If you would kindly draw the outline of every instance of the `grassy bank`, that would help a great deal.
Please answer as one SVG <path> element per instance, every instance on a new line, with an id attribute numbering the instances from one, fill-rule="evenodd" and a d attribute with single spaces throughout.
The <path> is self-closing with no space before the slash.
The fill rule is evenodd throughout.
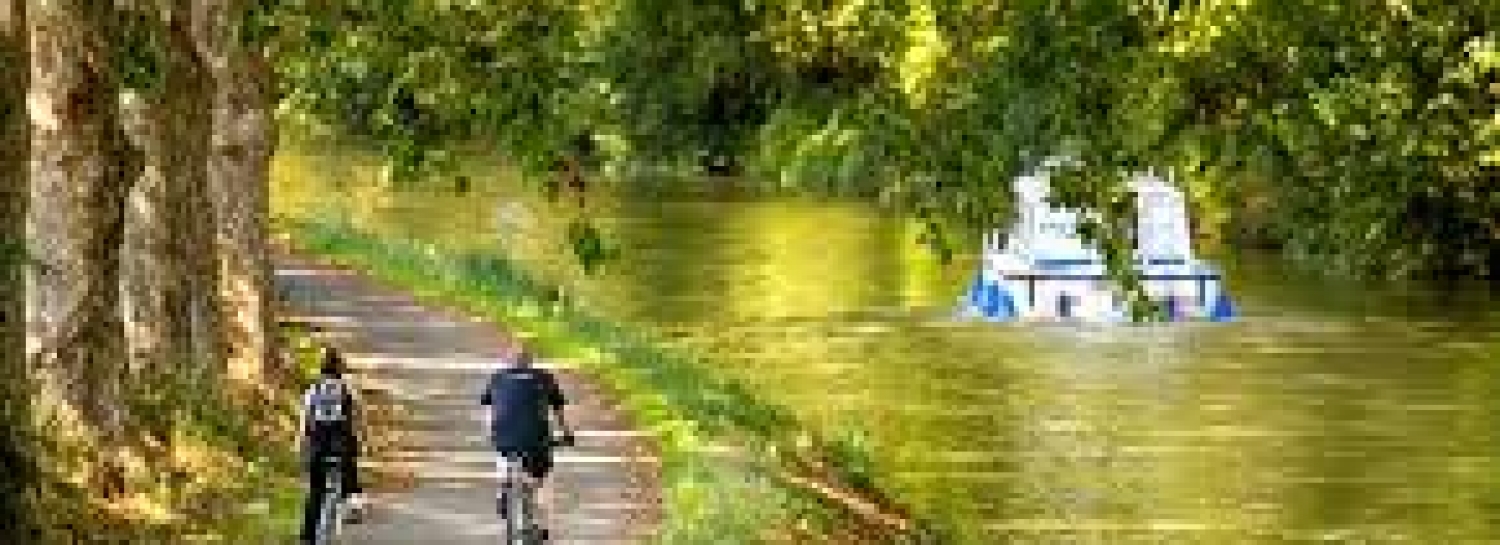
<path id="1" fill-rule="evenodd" d="M 23 534 L 9 534 L 10 527 L 0 529 L 0 541 L 41 545 L 72 543 L 200 543 L 283 544 L 295 537 L 303 493 L 294 442 L 296 394 L 311 376 L 316 350 L 309 336 L 288 330 L 285 374 L 250 390 L 233 387 L 218 379 L 176 374 L 149 381 L 149 387 L 128 394 L 127 429 L 130 447 L 104 453 L 92 440 L 91 432 L 71 423 L 64 409 L 40 418 L 30 441 L 39 472 L 30 479 L 35 482 L 29 502 L 32 521 L 22 521 Z M 120 494 L 105 495 L 93 470 L 108 461 L 125 467 Z"/>
<path id="2" fill-rule="evenodd" d="M 660 449 L 665 519 L 661 534 L 663 543 L 922 543 L 943 541 L 934 524 L 913 520 L 904 509 L 890 501 L 870 471 L 869 450 L 859 437 L 818 437 L 811 433 L 783 408 L 766 402 L 740 384 L 718 374 L 697 357 L 660 347 L 645 336 L 593 316 L 557 296 L 559 291 L 524 274 L 517 266 L 497 256 L 451 253 L 411 240 L 382 240 L 338 220 L 286 222 L 283 227 L 297 248 L 366 271 L 382 281 L 407 289 L 426 299 L 454 306 L 498 323 L 526 337 L 549 358 L 562 358 L 595 376 L 616 391 L 638 424 L 655 434 Z"/>

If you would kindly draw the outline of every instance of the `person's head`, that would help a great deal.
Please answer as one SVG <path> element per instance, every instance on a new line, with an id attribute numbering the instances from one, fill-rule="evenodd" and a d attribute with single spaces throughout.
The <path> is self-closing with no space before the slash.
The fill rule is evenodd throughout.
<path id="1" fill-rule="evenodd" d="M 344 370 L 344 360 L 337 350 L 332 347 L 325 347 L 320 368 L 320 374 L 325 377 L 338 377 L 342 375 Z"/>
<path id="2" fill-rule="evenodd" d="M 519 348 L 514 352 L 513 365 L 517 368 L 527 368 L 531 367 L 534 361 L 534 354 L 529 350 L 525 348 Z"/>

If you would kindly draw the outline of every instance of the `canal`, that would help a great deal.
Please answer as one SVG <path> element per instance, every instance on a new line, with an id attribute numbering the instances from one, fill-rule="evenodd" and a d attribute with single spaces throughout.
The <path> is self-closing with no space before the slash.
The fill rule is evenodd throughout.
<path id="1" fill-rule="evenodd" d="M 597 187 L 587 206 L 624 253 L 603 275 L 586 276 L 559 250 L 566 220 L 579 213 L 571 203 L 546 203 L 497 166 L 467 165 L 473 189 L 391 190 L 378 183 L 378 168 L 357 154 L 292 148 L 277 158 L 274 188 L 275 213 L 290 216 L 336 213 L 379 233 L 430 240 L 452 248 L 515 255 L 536 273 L 561 284 L 597 313 L 698 353 L 825 433 L 854 437 L 872 445 L 879 477 L 905 504 L 958 525 L 971 543 L 1500 543 L 1500 375 L 1500 309 L 1482 288 L 1436 290 L 1409 285 L 1356 285 L 1296 273 L 1273 258 L 1246 254 L 1223 260 L 1243 318 L 1231 324 L 1099 327 L 999 325 L 954 321 L 949 314 L 973 271 L 973 254 L 943 265 L 916 243 L 917 225 L 860 202 L 755 196 L 709 185 L 692 191 Z"/>

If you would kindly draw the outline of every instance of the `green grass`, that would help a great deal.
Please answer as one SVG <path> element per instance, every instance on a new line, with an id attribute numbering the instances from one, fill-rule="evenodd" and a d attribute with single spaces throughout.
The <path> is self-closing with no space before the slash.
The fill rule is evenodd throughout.
<path id="1" fill-rule="evenodd" d="M 128 496 L 107 501 L 78 475 L 114 453 L 103 452 L 84 435 L 67 432 L 76 428 L 54 418 L 44 418 L 33 443 L 41 465 L 35 496 L 37 534 L 21 537 L 21 543 L 228 543 L 252 545 L 288 543 L 296 534 L 302 499 L 301 471 L 293 444 L 296 388 L 305 381 L 308 346 L 293 334 L 294 358 L 299 364 L 285 389 L 263 392 L 257 400 L 236 399 L 217 378 L 171 374 L 153 379 L 127 394 L 128 430 L 142 441 L 124 452 L 131 456 L 143 456 L 144 463 L 128 475 Z M 170 438 L 170 448 L 151 448 L 146 438 L 160 433 Z"/>
<path id="2" fill-rule="evenodd" d="M 900 514 L 871 471 L 869 446 L 858 433 L 829 438 L 815 436 L 784 408 L 767 402 L 740 383 L 713 372 L 713 367 L 694 355 L 664 348 L 642 334 L 594 316 L 560 298 L 558 290 L 537 281 L 500 255 L 453 253 L 415 241 L 384 239 L 365 233 L 340 220 L 298 221 L 281 224 L 299 249 L 366 271 L 383 281 L 500 323 L 525 337 L 548 358 L 563 357 L 615 389 L 637 423 L 655 435 L 661 450 L 664 506 L 667 516 L 662 528 L 662 543 L 869 542 L 915 543 L 944 541 L 934 525 L 912 520 L 908 530 L 875 530 L 879 525 L 857 522 L 847 506 L 793 483 L 809 478 Z"/>

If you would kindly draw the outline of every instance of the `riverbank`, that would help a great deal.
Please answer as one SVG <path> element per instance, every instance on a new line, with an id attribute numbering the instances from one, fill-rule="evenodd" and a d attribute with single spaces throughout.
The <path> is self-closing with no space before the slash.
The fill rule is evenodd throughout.
<path id="1" fill-rule="evenodd" d="M 104 454 L 92 446 L 86 433 L 73 432 L 63 414 L 41 419 L 30 440 L 39 471 L 29 504 L 25 535 L 6 535 L 12 527 L 0 529 L 0 534 L 14 542 L 40 545 L 71 543 L 194 543 L 281 544 L 295 535 L 302 499 L 301 470 L 295 450 L 295 425 L 297 396 L 316 370 L 318 345 L 304 329 L 284 328 L 286 366 L 282 375 L 249 393 L 219 383 L 178 376 L 152 382 L 150 390 L 134 393 L 127 426 L 140 437 L 125 451 L 123 493 L 105 494 L 90 475 Z"/>
<path id="2" fill-rule="evenodd" d="M 288 222 L 282 227 L 297 248 L 368 272 L 381 281 L 413 291 L 423 299 L 450 304 L 525 335 L 546 354 L 558 356 L 616 390 L 633 418 L 656 437 L 661 447 L 664 521 L 660 535 L 665 543 L 725 542 L 738 543 L 789 542 L 861 543 L 916 541 L 938 538 L 933 524 L 916 521 L 888 498 L 869 469 L 870 451 L 856 438 L 816 438 L 783 409 L 764 401 L 736 382 L 715 374 L 694 357 L 665 350 L 638 334 L 591 316 L 561 298 L 557 290 L 531 279 L 508 261 L 492 256 L 450 254 L 413 241 L 381 240 L 339 222 Z"/>

